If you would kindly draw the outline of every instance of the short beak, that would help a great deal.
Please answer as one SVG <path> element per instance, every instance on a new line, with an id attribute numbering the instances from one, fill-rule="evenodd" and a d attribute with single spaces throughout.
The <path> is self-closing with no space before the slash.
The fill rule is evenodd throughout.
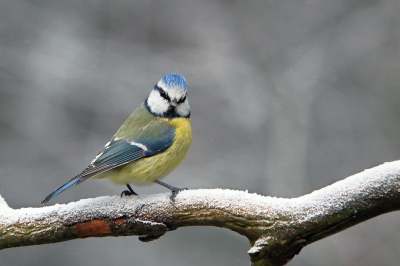
<path id="1" fill-rule="evenodd" d="M 178 100 L 177 99 L 173 99 L 172 102 L 173 105 L 176 106 L 178 102 Z"/>

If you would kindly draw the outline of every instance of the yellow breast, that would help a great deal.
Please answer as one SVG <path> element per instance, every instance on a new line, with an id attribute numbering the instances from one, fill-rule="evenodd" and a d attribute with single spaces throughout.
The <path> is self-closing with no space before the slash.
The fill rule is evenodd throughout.
<path id="1" fill-rule="evenodd" d="M 140 185 L 149 184 L 153 182 L 154 180 L 163 178 L 175 169 L 183 160 L 192 142 L 192 137 L 191 122 L 190 118 L 175 118 L 171 119 L 163 118 L 158 118 L 174 126 L 175 130 L 174 142 L 168 149 L 161 153 L 151 157 L 139 159 L 139 160 L 123 166 L 114 169 L 105 173 L 98 178 L 106 177 L 116 183 L 125 184 L 132 183 Z"/>

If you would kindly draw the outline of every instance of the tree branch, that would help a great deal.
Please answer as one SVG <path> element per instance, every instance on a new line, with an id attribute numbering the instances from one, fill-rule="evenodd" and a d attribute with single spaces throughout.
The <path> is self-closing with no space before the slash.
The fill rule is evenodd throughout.
<path id="1" fill-rule="evenodd" d="M 167 232 L 185 226 L 205 225 L 227 228 L 246 236 L 252 246 L 248 252 L 253 265 L 285 265 L 305 246 L 383 213 L 400 210 L 400 161 L 393 161 L 365 171 L 303 196 L 290 199 L 268 197 L 241 191 L 217 189 L 204 189 L 181 191 L 175 199 L 175 205 L 171 205 L 169 193 L 145 196 L 117 197 L 100 197 L 92 199 L 86 199 L 64 205 L 58 205 L 36 208 L 11 209 L 0 196 L 0 249 L 58 242 L 79 238 L 92 237 L 139 235 L 141 241 L 155 240 Z"/>

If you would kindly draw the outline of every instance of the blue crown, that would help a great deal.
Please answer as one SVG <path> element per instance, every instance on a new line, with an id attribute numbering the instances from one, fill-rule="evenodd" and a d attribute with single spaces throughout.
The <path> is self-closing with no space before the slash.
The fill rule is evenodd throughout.
<path id="1" fill-rule="evenodd" d="M 188 85 L 184 77 L 181 75 L 177 73 L 171 73 L 166 75 L 160 80 L 164 83 L 165 87 L 170 88 L 175 87 L 179 87 L 183 90 L 186 91 Z"/>

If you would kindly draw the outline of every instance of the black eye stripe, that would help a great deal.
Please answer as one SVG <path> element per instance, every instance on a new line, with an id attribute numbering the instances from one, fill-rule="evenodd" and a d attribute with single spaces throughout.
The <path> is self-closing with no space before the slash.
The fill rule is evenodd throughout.
<path id="1" fill-rule="evenodd" d="M 165 93 L 165 91 L 156 85 L 155 88 L 159 93 L 161 97 L 168 101 L 169 102 L 171 101 L 170 97 Z"/>
<path id="2" fill-rule="evenodd" d="M 186 99 L 186 97 L 185 95 L 182 99 L 181 97 L 177 103 L 179 104 L 183 103 Z"/>
<path id="3" fill-rule="evenodd" d="M 169 96 L 163 89 L 156 85 L 155 85 L 154 89 L 158 91 L 161 97 L 169 102 L 171 102 L 171 100 Z M 185 96 L 181 98 L 176 102 L 179 104 L 184 103 L 186 99 L 186 94 Z"/>

